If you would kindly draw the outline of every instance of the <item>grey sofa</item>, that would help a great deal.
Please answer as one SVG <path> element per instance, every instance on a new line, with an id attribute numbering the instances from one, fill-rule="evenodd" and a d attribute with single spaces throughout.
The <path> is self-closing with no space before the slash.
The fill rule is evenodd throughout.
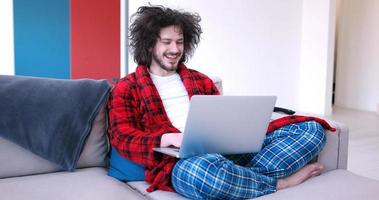
<path id="1" fill-rule="evenodd" d="M 89 136 L 86 141 L 75 171 L 71 172 L 62 171 L 58 166 L 0 137 L 0 199 L 11 200 L 21 200 L 25 199 L 32 200 L 54 199 L 58 200 L 85 199 L 91 200 L 146 199 L 185 199 L 176 193 L 160 191 L 149 193 L 145 191 L 149 184 L 142 181 L 123 183 L 107 175 L 107 168 L 109 145 L 106 133 L 106 112 L 103 106 L 94 120 Z M 310 179 L 301 185 L 258 198 L 259 199 L 289 199 L 293 200 L 300 199 L 377 199 L 376 191 L 379 187 L 379 182 L 356 175 L 346 170 L 347 164 L 348 130 L 346 126 L 335 122 L 330 123 L 338 129 L 335 133 L 327 132 L 327 145 L 317 158 L 326 168 L 321 176 Z M 219 79 L 214 79 L 220 88 L 221 84 Z"/>

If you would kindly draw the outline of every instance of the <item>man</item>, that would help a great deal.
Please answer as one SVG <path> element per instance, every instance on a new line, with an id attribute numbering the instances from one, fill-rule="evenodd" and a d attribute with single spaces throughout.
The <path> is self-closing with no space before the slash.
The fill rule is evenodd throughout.
<path id="1" fill-rule="evenodd" d="M 130 47 L 138 66 L 135 72 L 128 75 L 119 81 L 115 86 L 109 99 L 109 133 L 112 149 L 110 168 L 109 174 L 123 181 L 144 180 L 151 184 L 148 191 L 159 189 L 170 191 L 175 191 L 186 197 L 196 199 L 205 198 L 216 199 L 253 198 L 299 184 L 309 178 L 320 174 L 323 168 L 320 163 L 306 164 L 315 157 L 325 144 L 326 140 L 323 127 L 312 118 L 300 117 L 295 117 L 278 120 L 270 124 L 269 131 L 261 151 L 253 154 L 233 155 L 207 154 L 179 160 L 153 151 L 155 147 L 180 146 L 190 98 L 195 94 L 208 95 L 218 95 L 219 93 L 212 81 L 204 74 L 188 68 L 183 64 L 192 54 L 200 40 L 201 28 L 199 24 L 200 18 L 197 14 L 182 12 L 159 6 L 145 6 L 139 8 L 137 13 L 133 15 L 133 21 L 130 27 Z M 317 119 L 321 123 L 328 127 L 324 121 Z"/>

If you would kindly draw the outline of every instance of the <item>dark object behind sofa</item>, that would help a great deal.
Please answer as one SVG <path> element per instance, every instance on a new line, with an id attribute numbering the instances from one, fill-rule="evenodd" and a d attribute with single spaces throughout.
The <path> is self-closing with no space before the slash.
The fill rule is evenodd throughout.
<path id="1" fill-rule="evenodd" d="M 75 80 L 64 80 L 44 78 L 38 78 L 18 76 L 0 76 L 0 136 L 5 138 L 58 165 L 64 169 L 70 171 L 74 170 L 86 139 L 90 131 L 94 119 L 100 108 L 106 100 L 111 87 L 106 80 L 99 81 L 87 79 Z"/>
<path id="2" fill-rule="evenodd" d="M 292 115 L 296 113 L 296 111 L 285 108 L 279 107 L 274 107 L 273 113 L 274 112 L 281 113 L 289 115 Z"/>

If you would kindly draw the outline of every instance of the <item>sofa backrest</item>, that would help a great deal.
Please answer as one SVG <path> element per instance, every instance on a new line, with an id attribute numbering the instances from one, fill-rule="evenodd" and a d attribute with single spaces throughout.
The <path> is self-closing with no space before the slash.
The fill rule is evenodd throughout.
<path id="1" fill-rule="evenodd" d="M 212 77 L 210 77 L 219 91 L 221 95 L 222 93 L 223 95 L 223 89 L 222 82 L 221 78 L 214 76 Z"/>
<path id="2" fill-rule="evenodd" d="M 0 137 L 0 178 L 6 178 L 10 177 L 21 176 L 54 172 L 63 170 L 60 167 L 42 158 L 19 146 Z M 106 108 L 103 106 L 98 113 L 92 125 L 91 131 L 87 139 L 80 157 L 76 168 L 80 168 L 102 166 L 107 166 L 107 155 L 110 148 L 106 133 Z"/>

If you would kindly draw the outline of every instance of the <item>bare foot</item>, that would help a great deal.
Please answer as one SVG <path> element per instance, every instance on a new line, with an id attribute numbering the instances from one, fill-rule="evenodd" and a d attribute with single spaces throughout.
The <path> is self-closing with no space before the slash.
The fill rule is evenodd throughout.
<path id="1" fill-rule="evenodd" d="M 324 169 L 323 165 L 322 165 L 319 163 L 313 163 L 305 166 L 301 169 L 295 173 L 285 178 L 281 179 L 278 180 L 277 183 L 276 189 L 279 190 L 295 186 L 299 184 L 312 177 L 320 175 L 322 170 Z"/>

